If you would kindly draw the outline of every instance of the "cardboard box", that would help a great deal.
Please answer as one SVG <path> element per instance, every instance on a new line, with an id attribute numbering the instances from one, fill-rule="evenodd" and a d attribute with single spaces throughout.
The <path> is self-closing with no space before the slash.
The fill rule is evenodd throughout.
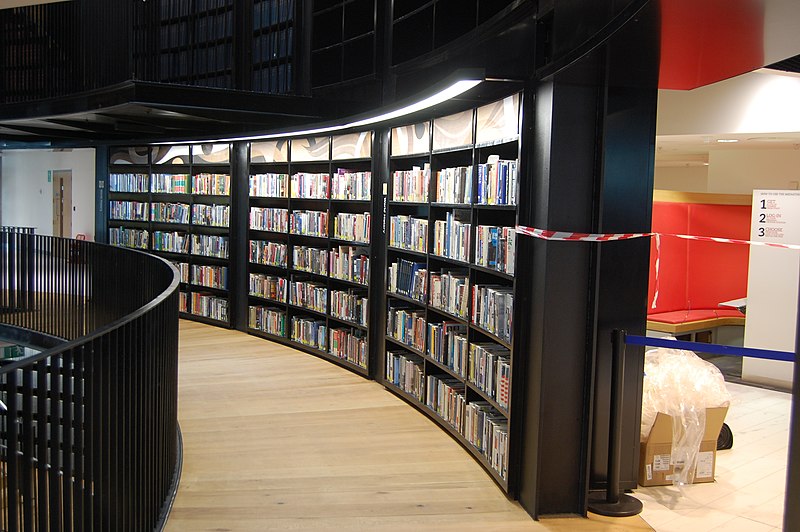
<path id="1" fill-rule="evenodd" d="M 647 440 L 641 443 L 638 485 L 646 487 L 668 485 L 672 485 L 674 469 L 671 458 L 672 451 L 673 423 L 671 416 L 659 412 Z M 705 429 L 698 455 L 694 483 L 714 482 L 717 440 L 727 412 L 727 407 L 707 408 Z"/>

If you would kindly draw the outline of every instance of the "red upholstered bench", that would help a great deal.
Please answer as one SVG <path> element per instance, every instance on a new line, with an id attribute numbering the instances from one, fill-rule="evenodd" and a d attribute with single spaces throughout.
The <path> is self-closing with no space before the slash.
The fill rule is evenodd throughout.
<path id="1" fill-rule="evenodd" d="M 729 325 L 745 325 L 745 315 L 736 309 L 729 309 L 721 308 L 717 309 L 682 310 L 652 314 L 647 316 L 647 329 L 661 332 L 670 333 L 674 335 L 683 334 Z"/>

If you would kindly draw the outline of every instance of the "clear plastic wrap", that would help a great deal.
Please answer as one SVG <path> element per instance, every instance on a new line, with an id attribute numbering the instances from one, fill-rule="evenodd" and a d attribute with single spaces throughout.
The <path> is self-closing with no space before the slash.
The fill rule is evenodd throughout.
<path id="1" fill-rule="evenodd" d="M 645 355 L 641 433 L 642 441 L 647 440 L 658 411 L 672 416 L 673 428 L 672 462 L 674 466 L 673 485 L 692 484 L 699 450 L 706 424 L 706 408 L 723 407 L 729 406 L 731 397 L 725 385 L 724 377 L 714 365 L 701 359 L 694 352 L 676 349 L 658 348 L 647 351 Z"/>

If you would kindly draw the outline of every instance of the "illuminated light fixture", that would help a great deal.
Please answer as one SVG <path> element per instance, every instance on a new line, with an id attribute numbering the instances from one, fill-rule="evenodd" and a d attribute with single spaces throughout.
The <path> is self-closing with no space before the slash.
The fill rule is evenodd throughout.
<path id="1" fill-rule="evenodd" d="M 740 141 L 737 139 L 717 139 L 716 142 L 719 143 L 736 143 Z"/>
<path id="2" fill-rule="evenodd" d="M 302 130 L 263 134 L 203 140 L 192 140 L 191 143 L 212 143 L 266 140 L 277 138 L 296 137 L 304 137 L 330 133 L 336 131 L 359 128 L 395 119 L 416 113 L 443 103 L 466 92 L 484 81 L 483 77 L 470 75 L 469 79 L 458 79 L 432 95 L 389 111 L 359 119 L 353 118 L 344 120 L 352 120 L 333 125 L 321 126 Z M 154 143 L 156 145 L 170 145 L 179 144 L 180 142 L 171 141 Z"/>

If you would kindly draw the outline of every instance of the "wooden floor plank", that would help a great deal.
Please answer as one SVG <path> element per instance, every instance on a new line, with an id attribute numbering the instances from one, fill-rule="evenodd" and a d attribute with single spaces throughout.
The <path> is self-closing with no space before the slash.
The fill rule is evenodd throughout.
<path id="1" fill-rule="evenodd" d="M 533 521 L 516 502 L 510 501 L 472 457 L 441 428 L 377 384 L 316 357 L 253 336 L 183 320 L 180 327 L 179 419 L 184 439 L 184 459 L 181 483 L 166 529 L 170 531 L 325 530 L 364 530 L 465 531 L 480 530 L 629 531 L 650 529 L 639 517 L 620 520 L 571 518 Z"/>

